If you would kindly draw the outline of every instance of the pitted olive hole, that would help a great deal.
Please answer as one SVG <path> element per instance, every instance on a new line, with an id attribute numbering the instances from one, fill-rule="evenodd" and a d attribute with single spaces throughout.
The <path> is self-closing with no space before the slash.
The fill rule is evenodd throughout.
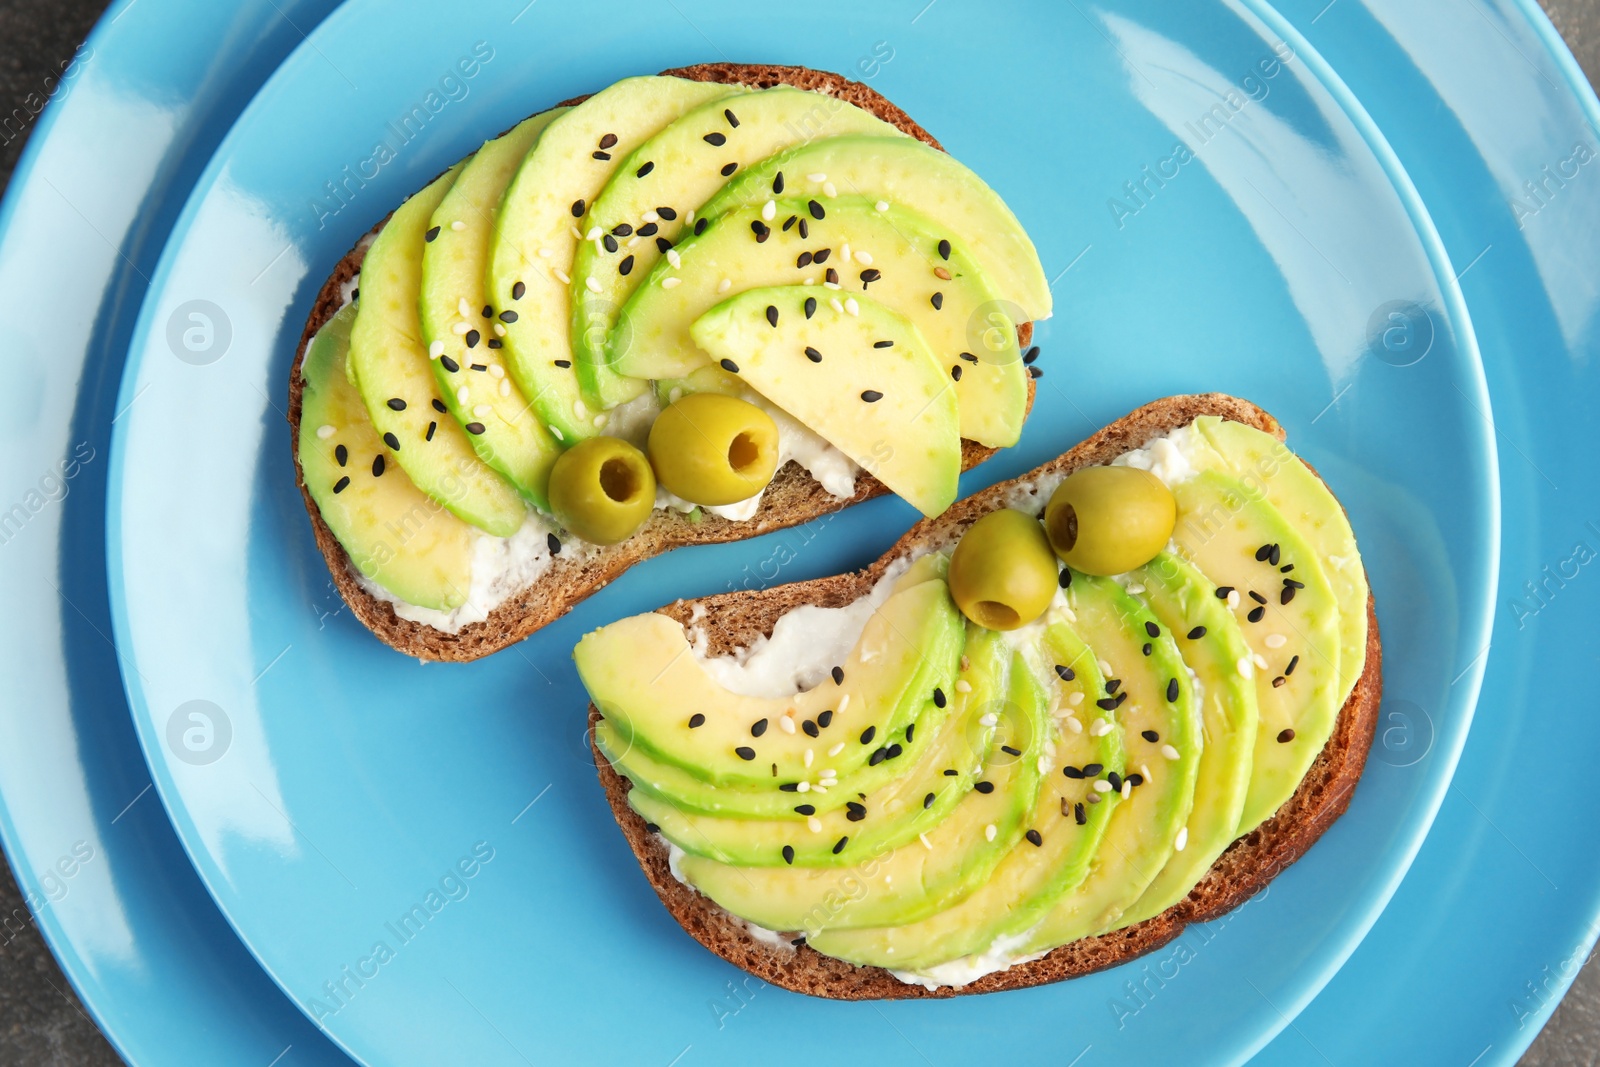
<path id="1" fill-rule="evenodd" d="M 613 458 L 605 461 L 600 468 L 599 479 L 602 490 L 609 499 L 619 503 L 626 503 L 635 497 L 640 489 L 640 481 L 634 467 L 622 458 Z"/>
<path id="2" fill-rule="evenodd" d="M 975 611 L 980 617 L 978 621 L 987 629 L 1002 630 L 1010 630 L 1020 625 L 1020 617 L 1014 609 L 1000 601 L 984 600 L 975 605 Z"/>
<path id="3" fill-rule="evenodd" d="M 1054 547 L 1063 552 L 1071 550 L 1075 545 L 1078 535 L 1078 519 L 1072 504 L 1063 502 L 1053 513 L 1047 514 L 1047 534 Z"/>
<path id="4" fill-rule="evenodd" d="M 730 442 L 728 450 L 728 459 L 730 467 L 737 473 L 744 473 L 750 468 L 757 465 L 761 456 L 760 444 L 747 432 L 740 432 Z"/>

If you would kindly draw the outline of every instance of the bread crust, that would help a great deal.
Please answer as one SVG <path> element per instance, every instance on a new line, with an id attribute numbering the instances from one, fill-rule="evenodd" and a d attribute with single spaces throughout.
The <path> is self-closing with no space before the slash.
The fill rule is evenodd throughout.
<path id="1" fill-rule="evenodd" d="M 842 1000 L 937 998 L 1035 986 L 1089 974 L 1154 951 L 1180 935 L 1188 923 L 1212 921 L 1243 903 L 1303 854 L 1347 808 L 1366 761 L 1374 735 L 1382 693 L 1381 647 L 1373 600 L 1369 592 L 1365 667 L 1339 714 L 1333 734 L 1290 799 L 1264 824 L 1230 845 L 1184 900 L 1158 915 L 1130 927 L 1058 947 L 1037 960 L 985 976 L 965 986 L 930 988 L 901 982 L 882 967 L 858 966 L 821 954 L 807 945 L 775 947 L 752 936 L 746 924 L 671 875 L 665 840 L 650 830 L 625 799 L 631 786 L 592 744 L 598 774 L 612 812 L 646 877 L 670 913 L 691 936 L 719 956 L 770 983 L 800 993 Z M 799 604 L 842 606 L 869 592 L 891 563 L 915 548 L 951 544 L 973 521 L 1002 506 L 1021 506 L 1012 497 L 1021 484 L 1108 461 L 1203 415 L 1217 415 L 1284 438 L 1283 428 L 1266 412 L 1247 401 L 1222 394 L 1165 397 L 1135 410 L 1045 465 L 957 502 L 943 515 L 917 523 L 878 560 L 861 571 L 747 593 L 737 592 L 675 602 L 657 610 L 687 626 L 698 618 L 711 654 L 726 654 L 770 633 L 778 618 Z M 593 704 L 589 709 L 590 729 L 601 718 Z"/>
<path id="2" fill-rule="evenodd" d="M 314 301 L 291 366 L 287 417 L 297 481 L 317 540 L 338 591 L 355 616 L 383 642 L 409 656 L 432 661 L 472 661 L 509 646 L 561 617 L 640 561 L 680 547 L 742 540 L 804 523 L 889 491 L 865 470 L 857 474 L 855 494 L 845 498 L 834 497 L 792 460 L 776 473 L 751 520 L 735 521 L 704 514 L 695 523 L 674 512 L 658 510 L 627 542 L 590 551 L 583 560 L 559 556 L 540 578 L 499 605 L 481 622 L 466 624 L 455 635 L 397 616 L 392 605 L 368 592 L 359 582 L 354 564 L 324 521 L 305 483 L 298 447 L 304 384 L 300 369 L 311 340 L 341 306 L 341 288 L 358 275 L 366 248 L 388 216 L 338 262 Z M 942 152 L 941 144 L 901 109 L 869 87 L 834 74 L 803 67 L 722 62 L 668 69 L 662 75 L 766 88 L 783 84 L 836 96 L 868 112 Z M 963 439 L 962 470 L 971 469 L 997 451 Z M 1017 328 L 1022 347 L 1030 344 L 1034 325 L 1026 322 Z M 1031 412 L 1036 390 L 1031 376 L 1028 383 L 1028 408 Z M 559 106 L 581 103 L 587 95 L 564 101 Z"/>

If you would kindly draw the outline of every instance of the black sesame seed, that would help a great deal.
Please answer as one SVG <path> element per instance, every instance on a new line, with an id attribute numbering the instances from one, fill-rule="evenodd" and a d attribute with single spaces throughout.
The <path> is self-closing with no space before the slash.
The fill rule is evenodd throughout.
<path id="1" fill-rule="evenodd" d="M 1114 710 L 1118 705 L 1119 701 L 1115 698 L 1107 697 L 1109 698 L 1101 698 L 1096 701 L 1096 706 L 1103 710 Z"/>
<path id="2" fill-rule="evenodd" d="M 839 277 L 837 270 L 831 267 L 825 271 L 825 282 L 829 284 L 837 285 Z"/>
<path id="3" fill-rule="evenodd" d="M 952 365 L 950 373 L 953 380 L 957 381 L 961 381 L 962 369 L 959 364 L 955 365 Z"/>
<path id="4" fill-rule="evenodd" d="M 1292 601 L 1296 593 L 1296 586 L 1285 585 L 1280 594 L 1280 604 L 1287 605 Z"/>
<path id="5" fill-rule="evenodd" d="M 798 792 L 798 783 L 783 783 L 778 786 L 780 791 L 789 792 Z"/>
<path id="6" fill-rule="evenodd" d="M 1115 695 L 1121 685 L 1121 680 L 1117 678 L 1112 678 L 1107 680 L 1105 688 L 1108 695 Z"/>
<path id="7" fill-rule="evenodd" d="M 770 326 L 775 327 L 778 325 L 779 315 L 778 309 L 773 305 L 768 305 L 765 312 L 765 316 Z"/>
<path id="8" fill-rule="evenodd" d="M 1135 788 L 1144 784 L 1144 779 L 1141 774 L 1135 773 L 1127 776 L 1125 780 L 1128 784 Z"/>
<path id="9" fill-rule="evenodd" d="M 808 210 L 812 217 L 817 220 L 821 220 L 825 218 L 825 210 L 817 200 L 813 199 L 808 202 Z"/>
<path id="10" fill-rule="evenodd" d="M 802 722 L 802 729 L 805 734 L 814 738 L 818 737 L 820 732 L 817 724 L 815 721 L 807 719 Z"/>
<path id="11" fill-rule="evenodd" d="M 859 276 L 864 288 L 874 282 L 880 280 L 882 276 L 881 271 L 876 268 L 868 268 L 860 271 Z"/>
<path id="12" fill-rule="evenodd" d="M 481 313 L 482 317 L 487 318 L 492 318 L 494 314 L 493 309 L 491 305 L 487 304 L 483 306 Z"/>
<path id="13" fill-rule="evenodd" d="M 466 424 L 464 428 L 470 433 L 476 435 L 480 435 L 484 433 L 486 428 L 481 422 L 471 422 Z"/>
<path id="14" fill-rule="evenodd" d="M 751 725 L 750 732 L 753 737 L 760 737 L 766 732 L 768 725 L 768 719 L 762 718 Z"/>
<path id="15" fill-rule="evenodd" d="M 719 361 L 719 365 L 725 370 L 731 373 L 738 373 L 739 369 L 736 363 L 731 358 L 724 358 Z"/>
<path id="16" fill-rule="evenodd" d="M 397 397 L 389 399 L 386 403 L 391 410 L 398 411 L 406 410 L 407 405 L 405 400 Z"/>
<path id="17" fill-rule="evenodd" d="M 448 409 L 441 399 L 435 398 L 431 402 L 434 409 L 441 413 L 445 413 Z"/>
<path id="18" fill-rule="evenodd" d="M 831 677 L 836 685 L 841 685 L 844 678 L 844 673 L 841 666 L 833 666 L 831 673 Z"/>
<path id="19" fill-rule="evenodd" d="M 1074 816 L 1076 824 L 1081 826 L 1086 824 L 1087 818 L 1084 806 L 1081 802 L 1074 805 Z"/>
<path id="20" fill-rule="evenodd" d="M 833 854 L 839 854 L 845 847 L 849 839 L 847 836 L 841 837 L 832 850 Z"/>
<path id="21" fill-rule="evenodd" d="M 942 310 L 942 307 L 944 298 L 942 292 L 934 292 L 930 298 L 930 302 L 935 310 Z"/>
<path id="22" fill-rule="evenodd" d="M 811 816 L 815 814 L 815 809 L 814 805 L 808 804 L 799 804 L 793 810 L 798 814 L 804 816 Z"/>
<path id="23" fill-rule="evenodd" d="M 1190 640 L 1197 640 L 1205 636 L 1207 632 L 1206 627 L 1202 625 L 1198 625 L 1189 630 L 1186 636 Z"/>
<path id="24" fill-rule="evenodd" d="M 1224 600 L 1234 592 L 1234 587 L 1227 586 L 1217 588 L 1215 595 L 1219 599 Z"/>
<path id="25" fill-rule="evenodd" d="M 710 219 L 706 218 L 700 218 L 694 225 L 694 234 L 697 236 L 703 234 L 710 224 Z"/>
<path id="26" fill-rule="evenodd" d="M 1269 557 L 1274 546 L 1270 542 L 1259 547 L 1255 554 L 1255 559 L 1260 562 L 1265 562 Z"/>
<path id="27" fill-rule="evenodd" d="M 803 306 L 805 318 L 810 319 L 814 314 L 817 308 L 817 302 L 815 297 L 807 297 Z"/>
<path id="28" fill-rule="evenodd" d="M 1298 582 L 1297 580 L 1285 578 L 1282 583 L 1287 587 L 1292 587 L 1298 589 L 1300 589 L 1305 587 L 1304 583 Z"/>
<path id="29" fill-rule="evenodd" d="M 755 759 L 756 754 L 752 747 L 745 746 L 740 746 L 735 749 L 735 754 L 745 761 L 752 761 Z"/>
<path id="30" fill-rule="evenodd" d="M 880 747 L 873 752 L 869 758 L 869 766 L 875 766 L 880 763 L 886 758 L 887 752 L 886 748 Z"/>
<path id="31" fill-rule="evenodd" d="M 916 724 L 912 723 L 907 726 L 904 733 L 906 743 L 910 743 L 913 741 Z"/>
<path id="32" fill-rule="evenodd" d="M 1042 377 L 1044 373 L 1042 369 L 1036 366 L 1030 366 L 1026 368 L 1029 376 L 1034 379 L 1038 379 Z"/>
<path id="33" fill-rule="evenodd" d="M 434 241 L 440 233 L 440 226 L 433 226 L 425 233 L 425 241 L 430 242 Z"/>
<path id="34" fill-rule="evenodd" d="M 700 713 L 694 713 L 689 719 L 687 724 L 690 729 L 698 728 L 704 724 L 706 720 L 705 714 Z"/>
<path id="35" fill-rule="evenodd" d="M 847 807 L 846 819 L 850 821 L 855 822 L 862 821 L 866 815 L 865 809 L 856 804 L 852 804 Z"/>
<path id="36" fill-rule="evenodd" d="M 436 421 L 430 421 L 425 436 L 425 440 L 431 442 L 433 438 L 438 424 Z"/>
<path id="37" fill-rule="evenodd" d="M 948 769 L 943 772 L 945 776 L 954 777 L 958 775 L 958 771 L 952 768 L 953 769 Z"/>
<path id="38" fill-rule="evenodd" d="M 724 176 L 730 176 L 735 172 L 738 166 L 737 162 L 730 162 L 721 168 L 720 173 Z"/>
<path id="39" fill-rule="evenodd" d="M 1111 786 L 1113 791 L 1120 790 L 1123 781 L 1121 776 L 1117 771 L 1112 771 L 1107 776 L 1107 781 Z"/>
<path id="40" fill-rule="evenodd" d="M 385 443 L 391 450 L 398 451 L 400 448 L 400 444 L 396 435 L 390 431 L 383 434 L 383 439 Z"/>
<path id="41" fill-rule="evenodd" d="M 1286 728 L 1277 735 L 1277 741 L 1280 743 L 1287 743 L 1293 740 L 1295 736 L 1295 731 L 1291 728 Z"/>
<path id="42" fill-rule="evenodd" d="M 673 247 L 672 242 L 665 237 L 658 236 L 655 242 L 659 252 L 664 254 Z"/>
<path id="43" fill-rule="evenodd" d="M 573 363 L 569 360 L 563 359 L 552 360 L 554 366 L 565 369 L 571 367 Z"/>
<path id="44" fill-rule="evenodd" d="M 653 170 L 655 165 L 653 161 L 647 161 L 636 170 L 636 177 L 641 178 L 647 175 Z"/>
<path id="45" fill-rule="evenodd" d="M 988 781 L 979 781 L 974 784 L 974 789 L 981 794 L 989 794 L 993 792 L 995 787 L 994 784 Z"/>
<path id="46" fill-rule="evenodd" d="M 860 744 L 865 745 L 871 743 L 876 734 L 876 726 L 870 725 L 860 734 Z"/>
<path id="47" fill-rule="evenodd" d="M 718 131 L 714 131 L 703 136 L 703 140 L 713 146 L 720 147 L 726 144 L 726 135 Z"/>
<path id="48" fill-rule="evenodd" d="M 648 831 L 652 833 L 659 833 L 660 829 L 659 825 L 653 822 L 647 822 L 646 825 Z"/>
<path id="49" fill-rule="evenodd" d="M 1086 778 L 1090 778 L 1097 777 L 1104 769 L 1103 765 L 1099 763 L 1092 763 L 1087 765 L 1083 769 L 1083 773 Z"/>
<path id="50" fill-rule="evenodd" d="M 894 342 L 891 340 L 882 340 L 874 342 L 873 347 L 876 349 L 880 349 L 893 347 Z"/>
<path id="51" fill-rule="evenodd" d="M 340 444 L 335 447 L 335 456 L 337 464 L 342 467 L 346 465 L 348 457 L 348 451 L 345 445 Z"/>
<path id="52" fill-rule="evenodd" d="M 794 226 L 798 216 L 791 214 L 782 225 L 782 230 L 786 232 Z"/>
<path id="53" fill-rule="evenodd" d="M 1267 600 L 1264 596 L 1255 591 L 1251 590 L 1248 595 L 1259 604 L 1266 604 Z"/>
<path id="54" fill-rule="evenodd" d="M 371 472 L 374 477 L 382 477 L 386 466 L 385 458 L 381 453 L 374 457 L 371 467 Z"/>
<path id="55" fill-rule="evenodd" d="M 1015 757 L 1019 757 L 1022 754 L 1020 750 L 1010 745 L 1002 745 L 1002 751 Z"/>
<path id="56" fill-rule="evenodd" d="M 635 257 L 630 254 L 623 259 L 619 265 L 619 273 L 624 276 L 628 275 L 631 271 L 635 262 Z"/>
<path id="57" fill-rule="evenodd" d="M 1279 688 L 1286 684 L 1287 678 L 1281 675 L 1274 678 L 1271 685 L 1275 688 Z"/>
<path id="58" fill-rule="evenodd" d="M 1036 829 L 1030 829 L 1024 834 L 1028 841 L 1037 847 L 1042 847 L 1042 834 Z"/>
<path id="59" fill-rule="evenodd" d="M 834 711 L 830 709 L 822 712 L 817 716 L 817 722 L 819 726 L 825 729 L 830 726 L 834 715 Z"/>
<path id="60" fill-rule="evenodd" d="M 469 365 L 470 369 L 477 372 L 487 372 L 487 365 L 474 363 Z"/>
<path id="61" fill-rule="evenodd" d="M 1285 669 L 1284 674 L 1287 675 L 1292 675 L 1298 663 L 1299 656 L 1297 655 L 1291 657 L 1291 659 Z"/>
<path id="62" fill-rule="evenodd" d="M 937 250 L 941 258 L 945 260 L 949 259 L 951 252 L 951 243 L 946 239 L 941 239 L 938 243 Z"/>
<path id="63" fill-rule="evenodd" d="M 1179 693 L 1179 685 L 1177 677 L 1170 679 L 1166 689 L 1166 697 L 1169 702 L 1174 702 L 1178 699 Z"/>
<path id="64" fill-rule="evenodd" d="M 1062 589 L 1070 587 L 1072 580 L 1072 573 L 1069 568 L 1063 567 L 1058 574 L 1058 584 Z"/>
<path id="65" fill-rule="evenodd" d="M 932 698 L 936 707 L 943 708 L 946 706 L 946 696 L 941 688 L 936 687 L 933 691 Z"/>
<path id="66" fill-rule="evenodd" d="M 868 403 L 874 403 L 883 398 L 883 395 L 881 392 L 874 390 L 865 390 L 860 395 L 861 399 Z"/>
<path id="67" fill-rule="evenodd" d="M 1076 676 L 1074 670 L 1068 666 L 1060 664 L 1055 664 L 1054 670 L 1060 680 L 1064 682 L 1068 682 L 1074 680 Z"/>
<path id="68" fill-rule="evenodd" d="M 960 359 L 975 364 L 979 362 L 979 358 L 974 354 L 967 352 L 962 352 L 958 354 Z"/>
<path id="69" fill-rule="evenodd" d="M 561 542 L 554 532 L 547 534 L 547 547 L 552 555 L 559 555 L 561 548 Z"/>
<path id="70" fill-rule="evenodd" d="M 784 845 L 782 851 L 782 856 L 786 864 L 792 865 L 795 854 L 793 847 L 790 845 Z M 797 939 L 797 943 L 802 940 L 804 939 Z"/>
<path id="71" fill-rule="evenodd" d="M 655 209 L 658 216 L 662 219 L 669 221 L 676 221 L 678 214 L 675 209 L 669 206 L 660 206 Z"/>
<path id="72" fill-rule="evenodd" d="M 598 147 L 602 149 L 608 149 L 616 145 L 618 141 L 618 137 L 613 133 L 606 133 L 598 143 Z"/>
<path id="73" fill-rule="evenodd" d="M 602 150 L 596 150 L 591 153 L 593 159 L 604 161 L 608 161 L 612 158 L 610 153 Z"/>
<path id="74" fill-rule="evenodd" d="M 725 117 L 730 126 L 737 128 L 740 124 L 738 119 L 731 109 L 725 109 L 724 112 Z"/>
<path id="75" fill-rule="evenodd" d="M 1141 737 L 1146 741 L 1152 743 L 1158 743 L 1160 736 L 1157 731 L 1150 729 L 1146 729 L 1141 732 Z"/>
<path id="76" fill-rule="evenodd" d="M 1153 639 L 1159 637 L 1161 633 L 1160 627 L 1155 622 L 1147 620 L 1144 625 L 1145 632 Z"/>
<path id="77" fill-rule="evenodd" d="M 616 253 L 619 249 L 619 243 L 613 235 L 608 233 L 602 236 L 602 244 L 607 253 Z"/>
<path id="78" fill-rule="evenodd" d="M 1151 656 L 1153 651 L 1153 645 L 1149 642 L 1145 642 L 1142 646 L 1142 654 L 1147 657 Z"/>
<path id="79" fill-rule="evenodd" d="M 526 285 L 521 281 L 516 281 L 511 290 L 511 295 L 513 300 L 518 300 L 522 299 L 526 291 Z M 505 321 L 514 321 L 509 319 Z"/>
<path id="80" fill-rule="evenodd" d="M 824 248 L 815 252 L 813 258 L 813 262 L 819 265 L 825 263 L 831 255 L 832 248 Z"/>
<path id="81" fill-rule="evenodd" d="M 1040 352 L 1039 346 L 1035 345 L 1027 350 L 1023 357 L 1023 362 L 1028 365 L 1033 364 Z"/>
<path id="82" fill-rule="evenodd" d="M 481 339 L 481 333 L 477 330 L 469 330 L 465 336 L 465 341 L 468 348 L 475 348 Z"/>
<path id="83" fill-rule="evenodd" d="M 337 494 L 343 491 L 350 483 L 350 478 L 347 476 L 343 476 L 335 483 L 332 489 L 333 493 Z"/>
<path id="84" fill-rule="evenodd" d="M 580 198 L 574 201 L 570 209 L 571 213 L 574 218 L 581 218 L 586 208 L 586 204 L 585 200 Z"/>
<path id="85" fill-rule="evenodd" d="M 1076 767 L 1068 765 L 1063 767 L 1063 775 L 1069 779 L 1078 780 L 1082 779 L 1084 775 L 1083 771 Z"/>
<path id="86" fill-rule="evenodd" d="M 1250 611 L 1247 615 L 1248 621 L 1252 623 L 1260 622 L 1264 616 L 1265 609 L 1261 606 L 1257 606 Z"/>
<path id="87" fill-rule="evenodd" d="M 1293 571 L 1295 566 L 1293 563 L 1282 565 L 1279 569 L 1281 573 L 1287 573 Z"/>
<path id="88" fill-rule="evenodd" d="M 923 802 L 923 806 L 925 810 L 931 807 L 936 798 L 936 794 L 932 792 L 926 794 Z"/>
<path id="89" fill-rule="evenodd" d="M 809 223 L 803 218 L 798 220 L 797 227 L 797 234 L 804 240 L 809 238 Z"/>
<path id="90" fill-rule="evenodd" d="M 809 251 L 805 251 L 800 253 L 796 260 L 796 265 L 797 269 L 803 269 L 811 265 L 813 260 L 813 253 Z"/>

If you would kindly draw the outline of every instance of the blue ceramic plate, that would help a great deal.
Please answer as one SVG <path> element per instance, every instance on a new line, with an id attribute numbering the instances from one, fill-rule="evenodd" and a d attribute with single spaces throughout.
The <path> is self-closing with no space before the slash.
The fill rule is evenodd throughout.
<path id="1" fill-rule="evenodd" d="M 1531 0 L 1474 0 L 1451 4 L 1342 1 L 1321 16 L 1326 0 L 1283 4 L 1349 81 L 1387 132 L 1428 203 L 1454 262 L 1461 263 L 1494 402 L 1506 517 L 1492 647 L 1474 730 L 1430 837 L 1381 920 L 1341 972 L 1261 1058 L 1269 1064 L 1397 1062 L 1511 1065 L 1530 1043 L 1591 951 L 1600 928 L 1600 859 L 1591 843 L 1600 787 L 1593 770 L 1596 661 L 1600 656 L 1600 473 L 1595 469 L 1594 408 L 1600 397 L 1600 172 L 1600 105 L 1564 46 Z M 1393 679 L 1389 691 L 1416 722 L 1438 722 L 1441 708 Z M 1435 751 L 1405 773 L 1428 774 Z"/>
<path id="2" fill-rule="evenodd" d="M 0 207 L 0 353 L 6 381 L 0 399 L 0 586 L 22 611 L 6 625 L 0 659 L 8 693 L 0 706 L 0 837 L 36 921 L 87 1008 L 123 1056 L 133 1063 L 335 1064 L 348 1062 L 260 972 L 201 887 L 155 797 L 125 710 L 103 568 L 104 496 L 118 383 L 134 317 L 170 226 L 210 153 L 252 93 L 331 4 L 323 0 L 287 0 L 196 8 L 167 0 L 115 5 L 60 79 L 41 82 L 41 92 L 55 88 Z M 30 920 L 21 912 L 5 916 L 0 941 L 9 942 Z"/>
<path id="3" fill-rule="evenodd" d="M 1497 555 L 1498 489 L 1482 372 L 1451 268 L 1423 209 L 1385 144 L 1304 44 L 1238 5 L 1043 6 L 974 16 L 944 5 L 897 11 L 817 4 L 804 19 L 766 19 L 733 2 L 617 7 L 601 40 L 574 6 L 463 12 L 357 2 L 335 13 L 278 72 L 218 152 L 175 229 L 134 337 L 112 465 L 109 549 L 116 629 L 140 738 L 173 821 L 213 894 L 270 973 L 341 1044 L 369 1063 L 506 1062 L 603 1056 L 620 1062 L 811 1061 L 846 1044 L 859 1056 L 971 1061 L 1005 1031 L 1027 1055 L 1062 1061 L 1097 1043 L 1137 1055 L 1236 1060 L 1260 1045 L 1327 980 L 1383 906 L 1431 819 L 1467 730 L 1486 637 Z M 340 608 L 294 490 L 282 409 L 288 363 L 312 294 L 348 245 L 405 194 L 519 115 L 630 73 L 725 55 L 850 71 L 907 108 L 1007 197 L 1037 239 L 1060 304 L 1040 334 L 1047 374 L 1024 443 L 967 477 L 968 489 L 1031 467 L 1151 396 L 1212 388 L 1246 395 L 1275 412 L 1349 505 L 1380 600 L 1391 682 L 1437 706 L 1434 760 L 1421 775 L 1375 763 L 1347 815 L 1310 856 L 1234 917 L 1186 936 L 1196 948 L 1062 986 L 938 1004 L 838 1005 L 763 988 L 694 945 L 660 909 L 614 828 L 587 761 L 580 692 L 567 653 L 584 629 L 678 596 L 836 572 L 869 561 L 914 518 L 905 505 L 882 499 L 806 529 L 650 562 L 521 646 L 475 665 L 422 667 L 383 648 Z M 372 178 L 345 179 L 403 112 L 432 95 L 438 111 Z M 1155 967 L 1202 975 L 1136 1002 L 1124 990 Z M 213 729 L 196 745 L 180 741 L 193 701 L 204 701 Z M 441 878 L 464 856 L 479 856 L 478 874 L 440 899 Z M 398 918 L 436 893 L 422 932 L 396 932 Z M 189 325 L 211 330 L 205 353 L 172 341 Z M 476 54 L 470 80 L 450 73 Z"/>

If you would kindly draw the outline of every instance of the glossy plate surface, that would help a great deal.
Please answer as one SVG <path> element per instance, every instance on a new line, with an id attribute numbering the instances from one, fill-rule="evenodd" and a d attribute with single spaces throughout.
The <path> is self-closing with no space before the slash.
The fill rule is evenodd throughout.
<path id="1" fill-rule="evenodd" d="M 862 1057 L 970 1062 L 1002 1030 L 1051 1061 L 1096 1044 L 1136 1055 L 1192 1058 L 1196 1030 L 1214 1035 L 1207 1058 L 1238 1060 L 1269 1038 L 1328 979 L 1380 910 L 1429 824 L 1467 730 L 1486 637 L 1497 550 L 1498 488 L 1482 375 L 1450 265 L 1407 179 L 1363 115 L 1293 31 L 1239 5 L 1048 5 L 979 19 L 942 5 L 902 13 L 828 4 L 780 25 L 730 2 L 624 9 L 600 41 L 574 7 L 472 13 L 357 2 L 337 11 L 280 70 L 218 152 L 176 227 L 134 337 L 112 464 L 109 547 L 115 623 L 140 737 L 173 821 L 213 894 L 268 971 L 337 1040 L 369 1063 L 511 1062 L 604 1055 L 620 1062 L 808 1060 L 848 1043 Z M 908 506 L 884 499 L 805 529 L 650 562 L 521 646 L 471 666 L 420 666 L 382 647 L 341 609 L 300 508 L 281 411 L 287 369 L 311 295 L 342 252 L 405 193 L 525 112 L 634 72 L 726 55 L 850 71 L 905 107 L 1004 195 L 1033 234 L 1057 289 L 1057 317 L 1040 328 L 1046 376 L 1023 444 L 966 477 L 968 490 L 1028 468 L 1152 396 L 1213 388 L 1249 396 L 1276 414 L 1350 508 L 1380 600 L 1390 683 L 1439 707 L 1430 765 L 1406 774 L 1376 758 L 1347 815 L 1306 859 L 1235 916 L 1186 936 L 1198 947 L 1179 965 L 1171 953 L 1061 987 L 940 1003 L 849 1006 L 764 989 L 693 944 L 660 909 L 615 830 L 588 763 L 570 645 L 583 630 L 674 597 L 828 574 L 867 562 L 913 520 Z M 1109 1007 L 1162 961 L 1203 977 Z M 403 145 L 391 123 L 415 104 L 438 109 Z M 205 701 L 213 732 L 184 744 L 191 701 Z M 383 137 L 396 140 L 393 160 L 352 178 Z M 183 326 L 210 325 L 210 346 L 183 347 Z M 473 879 L 445 880 L 460 858 L 481 857 Z M 1260 997 L 1213 996 L 1220 981 L 1256 987 Z M 419 933 L 397 925 L 416 904 L 428 911 Z M 470 80 L 450 73 L 479 49 Z"/>
<path id="2" fill-rule="evenodd" d="M 0 354 L 6 383 L 0 395 L 0 587 L 27 610 L 9 618 L 0 652 L 7 693 L 0 705 L 0 836 L 34 918 L 89 1011 L 125 1059 L 138 1064 L 320 1064 L 349 1063 L 254 965 L 191 868 L 155 796 L 126 712 L 103 569 L 105 487 L 118 384 L 133 321 L 169 228 L 210 154 L 256 89 L 331 4 L 325 0 L 206 5 L 142 0 L 115 5 L 79 53 L 39 121 L 0 207 Z M 3 919 L 7 942 L 30 920 L 20 912 Z"/>

